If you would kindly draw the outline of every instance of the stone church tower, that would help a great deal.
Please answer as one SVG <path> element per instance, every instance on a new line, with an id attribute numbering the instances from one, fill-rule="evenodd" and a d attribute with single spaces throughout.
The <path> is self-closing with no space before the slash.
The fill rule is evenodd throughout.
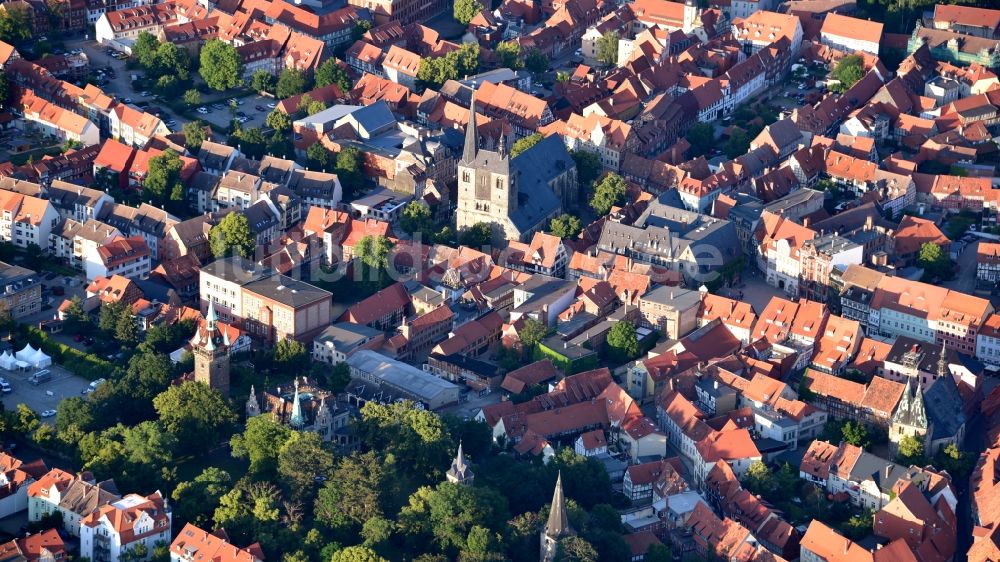
<path id="1" fill-rule="evenodd" d="M 556 484 L 547 522 L 540 535 L 540 562 L 552 562 L 556 556 L 559 540 L 565 537 L 574 535 L 575 531 L 570 527 L 561 480 L 561 471 Z"/>
<path id="2" fill-rule="evenodd" d="M 517 239 L 521 236 L 509 218 L 518 210 L 518 195 L 517 174 L 512 172 L 507 136 L 503 131 L 494 146 L 485 146 L 479 136 L 476 122 L 475 99 L 473 92 L 463 152 L 458 165 L 458 207 L 456 217 L 456 227 L 459 233 L 480 222 L 492 224 L 495 244 L 507 239 Z"/>
<path id="3" fill-rule="evenodd" d="M 218 391 L 224 396 L 229 397 L 230 377 L 230 365 L 229 348 L 231 344 L 229 340 L 227 331 L 220 331 L 218 327 L 218 320 L 215 310 L 214 303 L 210 302 L 204 328 L 199 328 L 191 342 L 195 361 L 194 376 L 196 381 L 201 382 Z"/>

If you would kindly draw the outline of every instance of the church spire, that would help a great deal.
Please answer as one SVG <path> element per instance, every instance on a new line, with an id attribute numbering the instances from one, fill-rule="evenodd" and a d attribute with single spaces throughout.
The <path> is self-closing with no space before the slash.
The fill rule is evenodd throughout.
<path id="1" fill-rule="evenodd" d="M 211 334 L 216 330 L 218 318 L 216 312 L 214 305 L 214 301 L 210 301 L 206 317 L 206 330 Z"/>
<path id="2" fill-rule="evenodd" d="M 290 426 L 296 429 L 302 428 L 304 424 L 304 417 L 302 411 L 299 390 L 299 384 L 297 376 L 294 382 L 294 391 L 292 409 L 289 421 Z"/>
<path id="3" fill-rule="evenodd" d="M 951 374 L 950 373 L 947 357 L 947 349 L 945 344 L 943 342 L 938 361 L 937 369 L 937 373 L 938 377 L 943 377 Z"/>
<path id="4" fill-rule="evenodd" d="M 476 122 L 475 99 L 475 91 L 473 91 L 470 106 L 469 120 L 465 132 L 466 133 L 462 160 L 466 162 L 470 162 L 474 160 L 476 156 L 478 145 L 478 134 Z"/>
<path id="5" fill-rule="evenodd" d="M 561 472 L 560 470 L 557 480 L 550 509 L 548 520 L 545 529 L 546 536 L 556 539 L 572 531 L 570 528 L 561 479 Z"/>
<path id="6" fill-rule="evenodd" d="M 464 456 L 462 443 L 460 441 L 456 457 L 446 475 L 447 481 L 459 484 L 471 485 L 474 477 L 474 474 L 468 465 Z"/>

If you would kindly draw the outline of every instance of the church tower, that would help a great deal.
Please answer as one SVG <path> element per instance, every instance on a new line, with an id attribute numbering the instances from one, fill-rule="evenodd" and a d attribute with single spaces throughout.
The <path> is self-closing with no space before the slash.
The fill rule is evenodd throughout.
<path id="1" fill-rule="evenodd" d="M 512 171 L 507 136 L 500 124 L 499 138 L 494 146 L 485 146 L 480 137 L 476 119 L 475 91 L 473 92 L 462 157 L 458 163 L 458 208 L 456 216 L 456 228 L 460 232 L 480 222 L 492 224 L 495 243 L 505 239 L 518 237 L 510 218 L 518 209 L 518 188 L 516 176 Z"/>
<path id="2" fill-rule="evenodd" d="M 457 455 L 450 468 L 446 473 L 447 482 L 470 486 L 473 484 L 474 477 L 474 473 L 468 465 L 464 456 L 461 442 L 458 448 Z"/>
<path id="3" fill-rule="evenodd" d="M 909 377 L 895 413 L 892 418 L 889 430 L 890 450 L 894 455 L 898 451 L 898 447 L 903 438 L 910 436 L 917 437 L 923 441 L 928 432 L 929 424 L 923 398 L 923 392 L 919 384 L 914 385 Z"/>
<path id="4" fill-rule="evenodd" d="M 947 358 L 947 347 L 943 342 L 937 365 L 937 378 L 940 378 L 951 375 L 949 362 Z"/>
<path id="5" fill-rule="evenodd" d="M 191 342 L 195 361 L 194 377 L 196 381 L 201 382 L 218 391 L 224 396 L 229 397 L 230 375 L 230 365 L 228 332 L 218 330 L 218 320 L 213 302 L 210 302 L 205 322 L 204 330 L 199 329 Z"/>
<path id="6" fill-rule="evenodd" d="M 561 473 L 560 471 L 556 484 L 547 522 L 541 533 L 540 540 L 540 562 L 552 562 L 556 556 L 559 539 L 576 534 L 569 523 L 561 481 Z"/>

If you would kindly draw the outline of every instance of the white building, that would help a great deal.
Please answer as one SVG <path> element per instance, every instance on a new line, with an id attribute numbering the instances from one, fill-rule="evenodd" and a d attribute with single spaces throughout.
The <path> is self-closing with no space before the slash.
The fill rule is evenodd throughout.
<path id="1" fill-rule="evenodd" d="M 130 494 L 115 502 L 101 506 L 80 522 L 80 557 L 107 562 L 117 562 L 123 554 L 136 548 L 140 545 L 144 545 L 147 551 L 147 560 L 158 543 L 168 544 L 171 537 L 171 513 L 160 493 L 156 492 L 146 498 L 137 494 Z"/>
<path id="2" fill-rule="evenodd" d="M 821 43 L 839 50 L 849 53 L 861 51 L 878 56 L 884 25 L 879 22 L 855 18 L 834 13 L 826 14 L 821 31 Z"/>
<path id="3" fill-rule="evenodd" d="M 32 245 L 37 245 L 43 250 L 47 250 L 49 246 L 50 235 L 58 225 L 60 220 L 59 215 L 50 201 L 31 196 L 22 195 L 17 193 L 2 191 L 0 195 L 0 240 L 10 243 L 18 247 L 26 248 Z"/>

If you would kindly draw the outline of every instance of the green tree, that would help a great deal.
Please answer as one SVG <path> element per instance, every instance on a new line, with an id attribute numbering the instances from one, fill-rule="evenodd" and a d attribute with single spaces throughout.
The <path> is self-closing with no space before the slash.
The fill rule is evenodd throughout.
<path id="1" fill-rule="evenodd" d="M 848 55 L 840 60 L 830 74 L 830 77 L 841 82 L 830 89 L 836 92 L 843 92 L 847 90 L 860 80 L 864 75 L 864 63 L 863 58 L 859 55 Z"/>
<path id="2" fill-rule="evenodd" d="M 498 59 L 499 66 L 516 70 L 522 67 L 520 43 L 512 40 L 503 42 L 497 45 L 495 52 Z"/>
<path id="3" fill-rule="evenodd" d="M 518 139 L 512 146 L 510 154 L 512 158 L 517 156 L 534 146 L 544 139 L 544 136 L 539 133 L 534 133 L 534 134 Z"/>
<path id="4" fill-rule="evenodd" d="M 187 450 L 199 450 L 216 445 L 228 427 L 236 421 L 236 417 L 226 400 L 215 390 L 200 382 L 189 381 L 176 386 L 172 386 L 153 399 L 153 405 L 165 430 L 176 437 Z"/>
<path id="5" fill-rule="evenodd" d="M 934 466 L 947 470 L 953 478 L 962 478 L 968 475 L 972 468 L 975 460 L 970 454 L 959 449 L 955 443 L 950 443 L 944 447 L 940 448 L 934 459 Z"/>
<path id="6" fill-rule="evenodd" d="M 916 464 L 920 465 L 924 464 L 924 444 L 923 440 L 915 436 L 910 435 L 902 438 L 898 445 L 897 460 L 900 464 L 907 465 Z"/>
<path id="7" fill-rule="evenodd" d="M 139 334 L 135 316 L 131 312 L 130 310 L 126 310 L 123 314 L 120 315 L 116 323 L 115 332 L 115 338 L 125 346 L 134 346 L 138 341 Z"/>
<path id="8" fill-rule="evenodd" d="M 346 362 L 338 362 L 330 368 L 327 374 L 327 382 L 330 389 L 336 393 L 341 393 L 350 382 L 351 377 L 349 367 Z"/>
<path id="9" fill-rule="evenodd" d="M 464 26 L 467 26 L 472 19 L 484 8 L 477 0 L 455 0 L 453 8 L 453 18 Z"/>
<path id="10" fill-rule="evenodd" d="M 394 462 L 390 459 L 382 459 L 375 453 L 370 451 L 365 453 L 354 452 L 338 461 L 332 475 L 319 492 L 315 507 L 315 516 L 318 521 L 335 529 L 361 526 L 367 521 L 377 517 L 384 517 L 391 504 L 398 482 Z"/>
<path id="11" fill-rule="evenodd" d="M 20 43 L 26 40 L 32 36 L 32 27 L 30 23 L 30 18 L 26 6 L 21 4 L 9 4 L 3 12 L 0 12 L 0 39 L 8 43 L 15 45 Z"/>
<path id="12" fill-rule="evenodd" d="M 236 143 L 242 153 L 250 158 L 259 159 L 264 156 L 267 143 L 267 139 L 262 128 L 258 127 L 249 127 L 251 128 L 238 129 L 230 135 L 230 144 Z"/>
<path id="13" fill-rule="evenodd" d="M 142 67 L 146 69 L 153 68 L 156 64 L 157 54 L 157 50 L 160 44 L 155 35 L 147 31 L 142 31 L 136 37 L 133 43 L 131 57 Z"/>
<path id="14" fill-rule="evenodd" d="M 239 86 L 242 82 L 244 66 L 240 56 L 234 47 L 217 39 L 211 39 L 202 47 L 200 58 L 200 74 L 207 85 L 214 90 L 222 91 Z"/>
<path id="15" fill-rule="evenodd" d="M 296 372 L 304 368 L 309 358 L 308 353 L 305 347 L 301 342 L 291 339 L 282 339 L 275 344 L 274 353 L 274 360 L 281 369 L 286 372 Z"/>
<path id="16" fill-rule="evenodd" d="M 66 329 L 72 333 L 79 333 L 83 330 L 90 324 L 90 320 L 83 308 L 83 302 L 79 295 L 75 295 L 69 299 L 69 304 L 67 308 L 64 312 L 65 322 Z"/>
<path id="17" fill-rule="evenodd" d="M 506 499 L 491 488 L 466 486 L 447 482 L 439 484 L 436 488 L 422 487 L 410 496 L 409 504 L 400 511 L 398 519 L 400 529 L 414 539 L 430 538 L 443 549 L 465 550 L 470 532 L 477 525 L 493 530 L 501 530 L 509 516 Z"/>
<path id="18" fill-rule="evenodd" d="M 548 328 L 540 322 L 531 318 L 527 318 L 518 333 L 519 338 L 522 344 L 526 349 L 530 350 L 534 349 L 537 345 L 548 333 Z"/>
<path id="19" fill-rule="evenodd" d="M 350 546 L 335 552 L 332 557 L 331 562 L 388 562 L 368 547 L 364 546 Z"/>
<path id="20" fill-rule="evenodd" d="M 332 477 L 335 467 L 335 459 L 333 453 L 317 432 L 294 432 L 291 436 L 281 447 L 278 453 L 278 470 L 279 480 L 288 491 L 290 498 L 305 505 L 313 502 L 318 481 L 324 481 Z"/>
<path id="21" fill-rule="evenodd" d="M 734 127 L 725 146 L 725 151 L 727 158 L 734 159 L 748 152 L 751 139 L 744 129 Z"/>
<path id="22" fill-rule="evenodd" d="M 560 83 L 565 83 L 570 81 L 571 75 L 567 72 L 561 70 L 556 72 L 555 82 Z"/>
<path id="23" fill-rule="evenodd" d="M 872 533 L 874 518 L 874 510 L 866 510 L 865 512 L 851 516 L 849 519 L 840 525 L 840 531 L 848 538 L 855 541 L 863 539 Z"/>
<path id="24" fill-rule="evenodd" d="M 292 119 L 285 113 L 276 109 L 267 115 L 265 122 L 268 127 L 272 128 L 275 132 L 282 133 L 290 131 L 292 127 Z"/>
<path id="25" fill-rule="evenodd" d="M 153 89 L 160 95 L 167 98 L 175 98 L 179 92 L 183 85 L 176 75 L 163 75 L 157 79 Z"/>
<path id="26" fill-rule="evenodd" d="M 924 277 L 925 281 L 943 280 L 950 279 L 953 275 L 953 266 L 949 256 L 939 245 L 933 242 L 925 242 L 920 249 L 917 260 L 917 264 L 925 270 Z"/>
<path id="27" fill-rule="evenodd" d="M 547 71 L 549 66 L 549 61 L 547 56 L 540 50 L 536 48 L 531 48 L 524 54 L 524 65 L 526 69 L 535 74 L 541 74 Z"/>
<path id="28" fill-rule="evenodd" d="M 567 239 L 575 238 L 582 230 L 582 224 L 578 217 L 565 213 L 551 220 L 550 227 L 551 234 L 560 238 Z"/>
<path id="29" fill-rule="evenodd" d="M 179 520 L 193 523 L 198 526 L 204 526 L 209 523 L 212 512 L 218 507 L 220 498 L 231 488 L 231 476 L 223 470 L 216 467 L 208 467 L 192 480 L 178 483 L 172 494 L 174 515 Z"/>
<path id="30" fill-rule="evenodd" d="M 775 489 L 775 479 L 770 469 L 764 462 L 757 460 L 750 464 L 742 481 L 751 492 L 755 494 L 767 495 Z"/>
<path id="31" fill-rule="evenodd" d="M 121 301 L 116 301 L 112 302 L 102 302 L 100 306 L 98 327 L 103 331 L 108 332 L 112 332 L 116 329 L 119 318 L 126 309 L 125 303 Z"/>
<path id="32" fill-rule="evenodd" d="M 273 75 L 267 71 L 262 69 L 254 72 L 251 78 L 251 87 L 254 91 L 261 92 L 272 92 L 275 85 L 275 81 Z"/>
<path id="33" fill-rule="evenodd" d="M 158 45 L 153 66 L 150 70 L 153 75 L 160 76 L 169 75 L 175 77 L 179 82 L 188 80 L 190 77 L 190 62 L 189 53 L 186 49 L 168 42 L 162 42 Z"/>
<path id="34" fill-rule="evenodd" d="M 478 69 L 479 48 L 478 43 L 465 43 L 457 50 L 448 53 L 442 57 L 425 57 L 421 61 L 417 76 L 420 83 L 425 87 L 437 87 L 449 80 L 453 80 L 466 75 L 475 74 Z"/>
<path id="35" fill-rule="evenodd" d="M 249 221 L 244 214 L 235 211 L 229 213 L 216 225 L 210 229 L 210 246 L 214 257 L 222 257 L 233 254 L 248 258 L 252 257 L 256 249 L 256 241 L 250 229 Z"/>
<path id="36" fill-rule="evenodd" d="M 308 77 L 303 71 L 292 68 L 286 68 L 280 73 L 277 83 L 275 91 L 276 96 L 280 99 L 284 99 L 296 95 L 304 93 L 308 88 Z"/>
<path id="37" fill-rule="evenodd" d="M 556 553 L 554 560 L 557 562 L 598 562 L 599 558 L 598 553 L 591 543 L 579 536 L 570 536 L 559 540 Z"/>
<path id="38" fill-rule="evenodd" d="M 598 178 L 602 167 L 600 160 L 596 153 L 585 150 L 573 150 L 570 154 L 576 164 L 578 181 L 583 190 L 589 190 L 592 186 L 593 182 Z"/>
<path id="39" fill-rule="evenodd" d="M 616 323 L 609 332 L 607 338 L 607 345 L 612 356 L 617 361 L 626 361 L 632 359 L 638 354 L 639 346 L 636 330 L 634 325 L 625 319 Z"/>
<path id="40" fill-rule="evenodd" d="M 479 222 L 466 229 L 459 234 L 458 241 L 459 245 L 466 246 L 472 248 L 483 248 L 489 246 L 492 241 L 492 228 L 489 223 Z"/>
<path id="41" fill-rule="evenodd" d="M 192 88 L 185 91 L 182 99 L 184 103 L 191 107 L 200 105 L 202 103 L 201 94 L 197 89 Z"/>
<path id="42" fill-rule="evenodd" d="M 206 139 L 205 124 L 202 120 L 195 120 L 185 123 L 181 129 L 185 137 L 185 144 L 187 149 L 193 154 L 197 154 L 201 146 Z"/>
<path id="43" fill-rule="evenodd" d="M 309 116 L 314 115 L 326 109 L 327 108 L 326 104 L 318 100 L 312 100 L 309 104 L 305 106 L 305 114 Z"/>
<path id="44" fill-rule="evenodd" d="M 415 200 L 410 202 L 404 209 L 401 215 L 400 223 L 404 231 L 412 235 L 419 233 L 426 239 L 430 239 L 433 234 L 433 220 L 431 212 L 428 206 Z"/>
<path id="45" fill-rule="evenodd" d="M 320 65 L 315 72 L 315 84 L 317 88 L 325 87 L 331 84 L 336 84 L 342 93 L 348 93 L 352 88 L 352 82 L 344 69 L 339 65 L 338 60 L 334 58 L 330 58 Z"/>
<path id="46" fill-rule="evenodd" d="M 703 155 L 709 152 L 715 145 L 714 127 L 708 123 L 699 123 L 693 125 L 689 130 L 685 138 L 691 146 L 688 156 L 695 157 Z"/>
<path id="47" fill-rule="evenodd" d="M 348 146 L 340 151 L 336 156 L 335 171 L 341 182 L 344 191 L 343 196 L 344 200 L 350 200 L 364 187 L 365 181 L 363 173 L 364 156 L 358 148 L 353 146 Z"/>
<path id="48" fill-rule="evenodd" d="M 307 162 L 309 169 L 317 171 L 328 171 L 331 157 L 330 152 L 321 142 L 318 141 L 311 144 L 307 150 Z"/>
<path id="49" fill-rule="evenodd" d="M 590 205 L 597 215 L 603 216 L 609 213 L 612 207 L 624 203 L 627 186 L 623 178 L 617 174 L 613 173 L 609 173 L 598 183 L 594 187 L 593 194 L 590 201 Z"/>
<path id="50" fill-rule="evenodd" d="M 143 197 L 152 203 L 164 204 L 176 201 L 175 196 L 180 189 L 180 199 L 183 199 L 183 184 L 181 178 L 181 172 L 183 165 L 178 154 L 170 149 L 168 149 L 161 154 L 150 159 L 148 163 L 148 171 L 143 183 Z"/>
<path id="51" fill-rule="evenodd" d="M 435 482 L 443 479 L 443 471 L 448 466 L 457 445 L 451 438 L 448 428 L 440 417 L 426 410 L 419 409 L 410 400 L 381 406 L 373 402 L 367 402 L 361 411 L 361 420 L 354 424 L 355 433 L 364 445 L 373 450 L 383 451 L 387 458 L 392 455 L 401 471 L 418 482 Z"/>
<path id="52" fill-rule="evenodd" d="M 359 262 L 365 266 L 370 276 L 374 276 L 373 282 L 378 286 L 381 286 L 384 274 L 388 267 L 390 254 L 394 244 L 386 237 L 381 235 L 375 236 L 369 236 L 362 237 L 354 247 L 354 256 Z"/>
<path id="53" fill-rule="evenodd" d="M 612 66 L 617 65 L 618 57 L 618 52 L 619 34 L 615 31 L 607 31 L 597 40 L 596 53 L 597 60 L 606 66 Z"/>
<path id="54" fill-rule="evenodd" d="M 850 444 L 855 446 L 864 448 L 869 446 L 871 442 L 871 438 L 867 427 L 862 423 L 848 420 L 840 427 L 843 435 L 843 439 Z"/>
<path id="55" fill-rule="evenodd" d="M 248 418 L 244 432 L 233 435 L 230 441 L 232 455 L 237 458 L 246 458 L 250 461 L 249 473 L 260 478 L 268 478 L 276 473 L 279 449 L 291 438 L 292 430 L 286 425 L 275 421 L 272 416 L 262 416 Z"/>

